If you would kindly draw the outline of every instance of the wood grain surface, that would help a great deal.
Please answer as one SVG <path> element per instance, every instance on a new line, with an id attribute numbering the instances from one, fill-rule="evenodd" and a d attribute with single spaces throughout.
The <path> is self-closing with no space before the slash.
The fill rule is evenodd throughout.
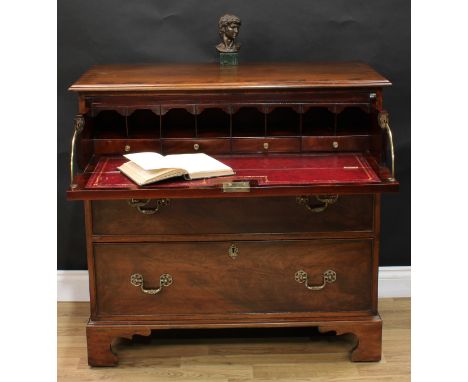
<path id="1" fill-rule="evenodd" d="M 245 63 L 236 67 L 223 68 L 218 64 L 189 64 L 105 65 L 95 66 L 82 75 L 68 90 L 73 91 L 83 92 L 92 91 L 146 91 L 169 90 L 174 91 L 232 89 L 246 90 L 250 89 L 289 88 L 303 88 L 375 87 L 388 86 L 392 84 L 366 64 L 358 62 L 328 62 L 319 63 L 310 62 L 306 63 Z"/>
<path id="2" fill-rule="evenodd" d="M 317 240 L 236 242 L 238 253 L 234 260 L 228 253 L 231 242 L 107 244 L 95 244 L 94 249 L 96 277 L 98 319 L 104 316 L 121 320 L 136 317 L 140 320 L 169 320 L 166 315 L 177 315 L 179 320 L 192 320 L 198 314 L 202 315 L 201 319 L 218 320 L 219 314 L 249 313 L 258 317 L 263 313 L 304 312 L 331 312 L 362 311 L 367 312 L 371 311 L 372 239 L 334 240 Z M 131 274 L 143 274 L 145 288 L 153 289 L 158 287 L 160 275 L 169 273 L 174 282 L 156 295 L 145 294 L 139 288 L 130 284 Z M 317 291 L 308 290 L 305 285 L 295 281 L 295 275 L 300 269 L 308 273 L 310 285 L 323 285 L 323 272 L 330 270 L 336 271 L 336 281 Z M 264 316 L 264 321 L 270 320 L 269 314 Z"/>
<path id="3" fill-rule="evenodd" d="M 93 234 L 98 235 L 171 235 L 178 234 L 199 236 L 203 234 L 266 233 L 321 232 L 340 232 L 349 231 L 370 233 L 373 229 L 373 204 L 374 196 L 370 194 L 362 195 L 344 195 L 322 212 L 316 213 L 310 211 L 293 197 L 250 198 L 246 199 L 233 198 L 215 199 L 173 199 L 155 215 L 144 215 L 135 208 L 130 206 L 126 200 L 107 201 L 93 201 Z M 308 201 L 311 206 L 322 205 L 312 196 Z"/>
<path id="4" fill-rule="evenodd" d="M 89 303 L 58 302 L 58 381 L 64 382 L 85 381 L 150 381 L 154 382 L 165 381 L 253 382 L 258 381 L 295 382 L 328 381 L 350 382 L 363 381 L 405 382 L 410 380 L 410 299 L 380 299 L 379 309 L 384 322 L 383 332 L 382 359 L 376 363 L 350 363 L 348 352 L 354 345 L 354 339 L 351 335 L 337 336 L 330 334 L 319 334 L 311 329 L 284 329 L 247 331 L 240 329 L 199 331 L 195 333 L 190 331 L 158 332 L 150 337 L 135 337 L 131 340 L 121 340 L 113 345 L 119 356 L 119 368 L 92 368 L 88 366 L 86 346 L 86 325 L 89 315 Z"/>
<path id="5" fill-rule="evenodd" d="M 366 64 L 356 62 L 340 63 L 255 63 L 222 69 L 216 64 L 174 65 L 106 65 L 92 67 L 69 89 L 79 93 L 79 114 L 76 121 L 85 121 L 77 148 L 79 165 L 86 165 L 74 177 L 69 199 L 85 199 L 87 249 L 90 274 L 91 318 L 87 325 L 88 363 L 94 366 L 114 366 L 119 358 L 111 350 L 111 343 L 119 337 L 132 341 L 133 335 L 163 338 L 167 331 L 200 329 L 199 338 L 208 330 L 300 330 L 308 335 L 329 332 L 353 336 L 357 342 L 351 350 L 351 361 L 377 361 L 381 360 L 382 322 L 377 310 L 377 282 L 379 243 L 380 197 L 377 193 L 397 190 L 398 182 L 390 179 L 384 161 L 385 142 L 377 122 L 377 113 L 382 110 L 382 88 L 391 84 Z M 237 171 L 235 177 L 222 179 L 227 182 L 249 179 L 249 192 L 228 193 L 220 184 L 189 182 L 159 184 L 145 188 L 136 188 L 116 171 L 113 163 L 109 172 L 101 171 L 100 163 L 109 164 L 111 157 L 100 157 L 108 153 L 120 154 L 138 149 L 158 149 L 162 152 L 191 152 L 230 153 L 222 160 Z M 186 380 L 242 380 L 246 378 L 289 378 L 287 373 L 274 374 L 262 362 L 254 367 L 241 367 L 242 373 L 182 373 Z M 131 211 L 136 219 L 128 219 L 128 208 L 110 199 L 148 199 L 171 198 L 171 204 L 149 220 Z M 339 193 L 340 200 L 314 219 L 310 212 L 320 208 L 295 202 L 295 196 Z M 159 294 L 150 296 L 130 282 L 130 274 L 144 274 L 144 288 L 157 290 L 161 274 L 170 273 L 174 282 Z M 336 270 L 337 280 L 314 291 L 304 287 L 300 269 L 310 274 L 310 284 L 320 286 L 328 269 Z M 236 260 L 229 257 L 228 248 L 234 243 L 240 251 Z M 192 202 L 178 202 L 184 198 L 201 200 L 204 208 L 194 207 Z M 244 201 L 240 209 L 223 199 L 235 198 Z M 350 156 L 355 159 L 354 164 L 341 162 Z M 271 197 L 268 201 L 256 202 L 266 196 Z M 190 212 L 182 203 L 192 204 Z"/>

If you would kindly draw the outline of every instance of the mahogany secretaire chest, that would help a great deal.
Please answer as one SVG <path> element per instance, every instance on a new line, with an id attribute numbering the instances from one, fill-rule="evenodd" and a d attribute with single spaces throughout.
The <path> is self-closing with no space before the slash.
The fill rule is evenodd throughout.
<path id="1" fill-rule="evenodd" d="M 75 120 L 71 151 L 69 200 L 84 200 L 91 311 L 87 331 L 89 364 L 95 366 L 116 365 L 117 359 L 110 346 L 115 338 L 150 334 L 152 330 L 179 328 L 295 327 L 316 326 L 321 332 L 352 333 L 357 337 L 357 344 L 351 355 L 352 361 L 376 361 L 381 359 L 382 324 L 377 307 L 381 192 L 398 191 L 398 182 L 394 179 L 393 146 L 387 113 L 382 110 L 382 89 L 391 83 L 364 63 L 270 63 L 224 67 L 214 64 L 182 65 L 120 65 L 94 66 L 69 88 L 78 94 L 79 110 Z M 164 154 L 202 152 L 214 156 L 234 169 L 234 176 L 191 181 L 176 178 L 140 188 L 116 169 L 124 160 L 122 153 L 152 151 Z"/>

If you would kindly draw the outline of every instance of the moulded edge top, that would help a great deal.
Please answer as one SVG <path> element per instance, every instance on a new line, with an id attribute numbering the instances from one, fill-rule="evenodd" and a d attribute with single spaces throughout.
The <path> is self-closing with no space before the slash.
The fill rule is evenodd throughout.
<path id="1" fill-rule="evenodd" d="M 240 90 L 329 88 L 366 87 L 377 87 L 390 86 L 391 82 L 372 69 L 369 65 L 358 62 L 334 62 L 324 63 L 306 62 L 304 63 L 242 63 L 238 66 L 223 67 L 218 64 L 176 64 L 98 65 L 91 68 L 80 77 L 68 90 L 78 92 L 129 91 L 195 91 L 218 90 Z"/>

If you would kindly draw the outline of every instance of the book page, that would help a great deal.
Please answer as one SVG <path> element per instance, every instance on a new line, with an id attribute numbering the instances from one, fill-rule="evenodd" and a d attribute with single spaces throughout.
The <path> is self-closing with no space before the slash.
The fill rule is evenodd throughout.
<path id="1" fill-rule="evenodd" d="M 151 183 L 157 181 L 177 176 L 185 175 L 187 171 L 179 169 L 166 169 L 148 170 L 144 170 L 134 162 L 130 161 L 123 164 L 118 169 L 139 185 L 143 185 Z"/>
<path id="2" fill-rule="evenodd" d="M 231 168 L 225 165 L 221 162 L 203 153 L 189 154 L 176 154 L 164 156 L 157 153 L 147 152 L 140 153 L 126 154 L 123 156 L 146 171 L 169 169 L 183 169 L 188 175 L 190 179 L 194 179 L 206 177 L 229 175 L 234 173 Z"/>
<path id="3" fill-rule="evenodd" d="M 165 157 L 163 155 L 153 152 L 143 152 L 139 153 L 126 154 L 123 156 L 136 164 L 145 170 L 153 170 L 158 169 L 167 168 L 163 161 Z"/>
<path id="4" fill-rule="evenodd" d="M 193 179 L 216 176 L 226 175 L 230 175 L 234 173 L 230 167 L 215 159 L 203 153 L 199 153 L 195 154 L 187 154 L 167 155 L 164 159 L 164 161 L 168 167 L 175 168 L 180 168 L 186 170 L 190 178 Z"/>

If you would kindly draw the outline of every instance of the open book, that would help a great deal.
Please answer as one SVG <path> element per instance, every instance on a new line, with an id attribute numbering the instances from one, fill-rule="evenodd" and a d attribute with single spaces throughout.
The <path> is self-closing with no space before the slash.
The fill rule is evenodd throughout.
<path id="1" fill-rule="evenodd" d="M 122 164 L 118 169 L 139 185 L 145 185 L 165 179 L 179 176 L 183 176 L 187 179 L 196 179 L 213 177 L 230 175 L 234 174 L 233 170 L 229 167 L 221 162 L 203 153 L 191 154 L 177 154 L 164 156 L 160 154 L 152 152 L 143 152 L 123 155 L 131 161 Z"/>

